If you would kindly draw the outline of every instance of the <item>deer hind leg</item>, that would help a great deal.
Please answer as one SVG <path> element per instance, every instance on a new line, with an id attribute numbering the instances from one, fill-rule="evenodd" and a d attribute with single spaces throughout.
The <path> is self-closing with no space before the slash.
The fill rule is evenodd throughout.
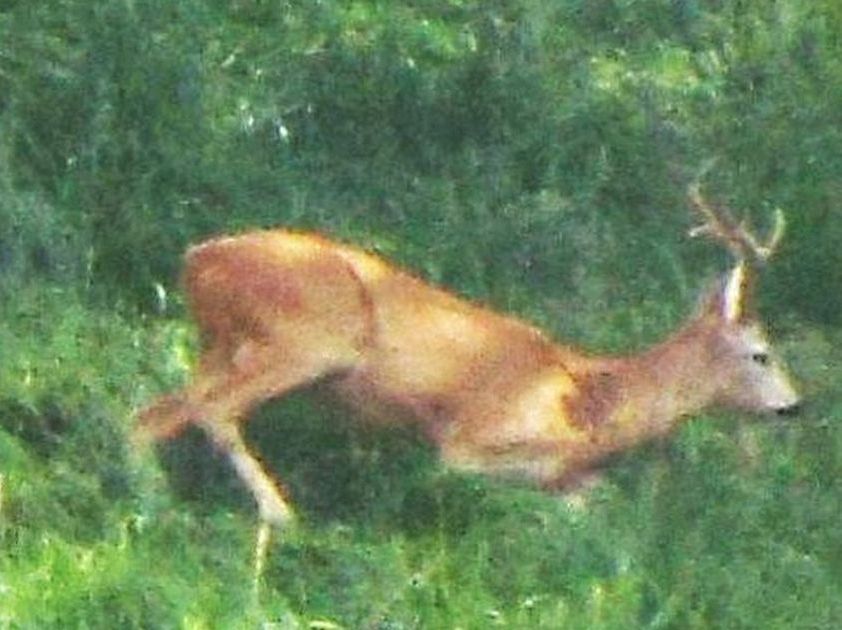
<path id="1" fill-rule="evenodd" d="M 132 435 L 133 442 L 139 445 L 152 441 L 167 439 L 173 437 L 179 433 L 193 421 L 193 417 L 185 395 L 185 390 L 160 397 L 140 412 L 138 416 L 138 423 Z"/>
<path id="2" fill-rule="evenodd" d="M 239 426 L 241 420 L 256 406 L 265 401 L 312 382 L 321 377 L 349 369 L 358 359 L 357 349 L 349 347 L 339 352 L 323 353 L 295 353 L 295 343 L 280 344 L 276 341 L 269 345 L 254 341 L 247 341 L 242 344 L 232 357 L 226 369 L 200 375 L 187 395 L 191 400 L 190 407 L 196 410 L 196 423 L 203 428 L 213 444 L 228 457 L 237 475 L 252 494 L 257 504 L 261 520 L 274 525 L 285 525 L 293 518 L 293 512 L 282 486 L 269 475 L 244 442 Z"/>
<path id="3" fill-rule="evenodd" d="M 239 478 L 251 492 L 257 504 L 260 520 L 276 526 L 284 526 L 293 519 L 293 511 L 286 497 L 283 487 L 265 471 L 255 456 L 250 453 L 241 435 L 235 419 L 208 418 L 200 423 L 216 448 L 226 454 Z"/>
<path id="4" fill-rule="evenodd" d="M 197 383 L 206 383 L 214 380 L 211 374 L 224 373 L 231 360 L 231 354 L 227 348 L 221 344 L 208 344 L 209 346 L 202 354 L 198 370 L 199 376 L 194 383 L 176 392 L 160 396 L 138 414 L 138 422 L 131 437 L 136 445 L 144 445 L 150 442 L 173 438 L 200 419 L 196 402 L 201 399 L 201 391 Z"/>
<path id="5" fill-rule="evenodd" d="M 359 351 L 353 344 L 341 345 L 332 352 L 316 353 L 296 352 L 296 344 L 274 341 L 270 344 L 248 340 L 224 361 L 203 360 L 195 382 L 184 396 L 194 401 L 189 405 L 197 410 L 196 423 L 202 427 L 215 447 L 227 456 L 240 480 L 249 489 L 257 504 L 260 521 L 255 542 L 253 584 L 255 596 L 259 594 L 263 570 L 270 543 L 272 527 L 285 527 L 294 519 L 294 513 L 282 485 L 268 474 L 256 457 L 250 452 L 240 432 L 239 423 L 253 407 L 270 398 L 279 396 L 297 387 L 305 385 L 321 377 L 349 369 L 359 359 Z M 302 348 L 304 338 L 299 340 L 298 349 Z"/>

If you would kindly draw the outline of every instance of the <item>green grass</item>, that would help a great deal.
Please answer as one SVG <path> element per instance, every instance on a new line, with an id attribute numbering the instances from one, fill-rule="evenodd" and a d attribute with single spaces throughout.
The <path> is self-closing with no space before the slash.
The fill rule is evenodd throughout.
<path id="1" fill-rule="evenodd" d="M 430 449 L 411 434 L 355 431 L 344 412 L 319 393 L 300 394 L 260 410 L 247 433 L 271 468 L 289 484 L 302 519 L 297 528 L 273 539 L 259 599 L 252 592 L 252 558 L 256 521 L 251 498 L 196 431 L 159 449 L 157 455 L 132 453 L 125 441 L 133 409 L 156 392 L 182 380 L 191 337 L 181 324 L 167 320 L 142 320 L 96 309 L 67 290 L 32 290 L 3 306 L 0 424 L 0 546 L 0 628 L 176 627 L 180 628 L 265 627 L 424 628 L 706 628 L 831 628 L 842 612 L 842 549 L 840 473 L 842 469 L 842 402 L 832 367 L 839 361 L 839 338 L 813 328 L 792 328 L 784 348 L 804 383 L 810 406 L 799 419 L 738 425 L 732 416 L 695 417 L 671 439 L 616 459 L 605 481 L 579 507 L 528 487 L 442 471 Z"/>
<path id="2" fill-rule="evenodd" d="M 600 2 L 321 2 L 64 0 L 60 3 L 0 2 L 0 628 L 378 628 L 834 628 L 842 616 L 841 488 L 842 222 L 838 220 L 842 15 L 838 1 Z M 788 233 L 758 295 L 802 387 L 807 406 L 801 417 L 783 422 L 712 413 L 693 418 L 671 438 L 618 457 L 582 507 L 520 485 L 449 473 L 438 467 L 434 452 L 410 432 L 355 432 L 347 412 L 316 391 L 263 407 L 249 426 L 248 438 L 291 491 L 302 522 L 270 548 L 261 596 L 254 599 L 251 571 L 256 519 L 251 498 L 197 430 L 148 454 L 133 452 L 126 441 L 136 409 L 186 379 L 195 343 L 173 287 L 184 246 L 209 234 L 270 225 L 314 228 L 370 248 L 457 292 L 525 317 L 551 332 L 597 351 L 636 351 L 674 329 L 726 255 L 703 240 L 688 242 L 685 188 L 701 162 L 720 156 L 705 184 L 711 197 L 762 228 L 775 206 L 787 211 Z"/>

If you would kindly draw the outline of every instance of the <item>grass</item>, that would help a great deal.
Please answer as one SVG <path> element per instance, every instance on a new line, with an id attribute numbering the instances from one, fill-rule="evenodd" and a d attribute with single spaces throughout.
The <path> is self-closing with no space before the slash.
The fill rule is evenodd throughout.
<path id="1" fill-rule="evenodd" d="M 839 240 L 842 229 L 834 210 L 840 170 L 836 94 L 840 92 L 839 13 L 826 1 L 796 11 L 796 2 L 572 3 L 352 3 L 189 3 L 66 2 L 2 4 L 0 23 L 0 628 L 613 628 L 834 628 L 842 616 L 842 491 L 842 427 Z M 311 226 L 372 248 L 459 292 L 523 315 L 557 335 L 605 352 L 639 349 L 675 327 L 704 277 L 726 261 L 707 241 L 688 242 L 683 188 L 699 164 L 713 154 L 722 158 L 708 182 L 711 198 L 759 219 L 780 204 L 790 221 L 786 242 L 762 288 L 808 407 L 787 423 L 711 413 L 695 417 L 669 439 L 615 458 L 606 479 L 580 507 L 524 486 L 442 471 L 429 447 L 409 432 L 355 432 L 345 411 L 316 391 L 261 408 L 249 426 L 249 440 L 290 488 L 302 522 L 272 544 L 260 599 L 251 590 L 256 515 L 252 500 L 197 430 L 150 453 L 134 453 L 126 440 L 136 409 L 184 379 L 193 355 L 193 335 L 167 291 L 186 243 L 211 233 L 265 225 Z"/>
<path id="2" fill-rule="evenodd" d="M 792 325 L 784 349 L 803 382 L 810 405 L 798 420 L 738 424 L 731 415 L 692 418 L 672 439 L 617 458 L 604 482 L 578 507 L 528 487 L 443 471 L 429 448 L 407 432 L 371 433 L 354 430 L 343 411 L 318 392 L 298 395 L 260 410 L 247 433 L 271 468 L 289 484 L 302 518 L 298 527 L 274 539 L 259 600 L 252 593 L 251 564 L 256 521 L 251 499 L 197 432 L 160 448 L 157 457 L 132 452 L 125 441 L 133 410 L 156 391 L 174 386 L 184 375 L 191 336 L 177 320 L 146 320 L 98 309 L 65 288 L 32 287 L 3 305 L 0 419 L 0 546 L 0 628 L 178 627 L 365 628 L 831 628 L 842 613 L 842 531 L 838 526 L 842 464 L 842 401 L 832 366 L 839 363 L 838 334 Z"/>

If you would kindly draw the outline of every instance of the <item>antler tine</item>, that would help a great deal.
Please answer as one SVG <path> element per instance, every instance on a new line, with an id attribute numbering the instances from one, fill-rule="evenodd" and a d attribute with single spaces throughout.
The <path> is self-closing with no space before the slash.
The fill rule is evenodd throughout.
<path id="1" fill-rule="evenodd" d="M 784 234 L 786 223 L 783 211 L 776 207 L 775 224 L 769 237 L 765 243 L 761 243 L 756 236 L 749 231 L 744 223 L 738 223 L 726 209 L 718 206 L 713 206 L 706 201 L 701 193 L 701 180 L 716 162 L 716 158 L 707 161 L 696 178 L 688 187 L 688 196 L 692 205 L 703 218 L 704 223 L 690 230 L 690 236 L 695 237 L 703 235 L 722 241 L 740 262 L 751 258 L 760 263 L 765 263 L 775 252 Z"/>
<path id="2" fill-rule="evenodd" d="M 784 235 L 786 228 L 786 220 L 785 215 L 782 209 L 775 207 L 775 224 L 769 237 L 765 245 L 760 246 L 762 253 L 761 257 L 764 261 L 769 259 L 776 251 Z"/>
<path id="3" fill-rule="evenodd" d="M 688 196 L 692 205 L 701 216 L 703 220 L 703 224 L 690 229 L 690 237 L 706 236 L 723 241 L 739 261 L 747 258 L 746 243 L 738 237 L 740 231 L 736 222 L 727 210 L 712 207 L 705 199 L 701 193 L 701 180 L 710 170 L 716 162 L 717 158 L 712 158 L 705 163 L 696 178 L 688 187 Z"/>

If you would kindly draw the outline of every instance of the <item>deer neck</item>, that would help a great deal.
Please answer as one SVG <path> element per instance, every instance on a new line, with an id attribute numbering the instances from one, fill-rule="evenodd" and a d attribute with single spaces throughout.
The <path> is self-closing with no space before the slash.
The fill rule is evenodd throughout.
<path id="1" fill-rule="evenodd" d="M 696 321 L 663 342 L 638 355 L 616 358 L 596 358 L 588 371 L 583 389 L 583 398 L 599 399 L 599 404 L 586 404 L 594 414 L 586 422 L 598 433 L 603 433 L 608 441 L 622 447 L 667 433 L 683 418 L 705 407 L 715 399 L 718 376 L 710 370 L 710 332 L 702 321 Z"/>

